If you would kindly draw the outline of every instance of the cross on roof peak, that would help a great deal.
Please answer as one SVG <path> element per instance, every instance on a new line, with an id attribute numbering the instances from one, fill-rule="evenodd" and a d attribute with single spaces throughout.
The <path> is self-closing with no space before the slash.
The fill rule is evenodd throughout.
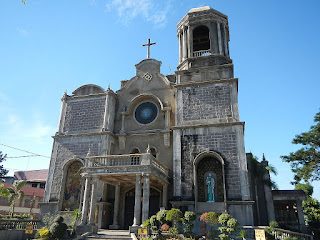
<path id="1" fill-rule="evenodd" d="M 147 46 L 148 47 L 147 50 L 147 58 L 150 58 L 150 47 L 151 45 L 155 45 L 156 43 L 157 42 L 152 43 L 150 42 L 150 38 L 148 38 L 148 43 L 146 44 L 141 45 L 143 46 Z"/>

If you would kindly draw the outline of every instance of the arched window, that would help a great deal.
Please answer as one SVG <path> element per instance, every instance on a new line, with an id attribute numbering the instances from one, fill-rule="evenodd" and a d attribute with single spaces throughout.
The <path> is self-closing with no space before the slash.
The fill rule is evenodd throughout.
<path id="1" fill-rule="evenodd" d="M 81 181 L 80 168 L 84 166 L 83 165 L 80 161 L 75 161 L 68 166 L 66 177 L 65 184 L 64 196 L 62 206 L 62 210 L 67 210 L 72 211 L 79 208 L 80 200 L 81 185 Z"/>
<path id="2" fill-rule="evenodd" d="M 139 165 L 140 163 L 140 157 L 138 156 L 132 156 L 131 159 L 131 165 Z M 140 152 L 140 150 L 139 149 L 135 147 L 136 148 L 132 148 L 130 152 L 130 154 L 139 154 Z"/>
<path id="3" fill-rule="evenodd" d="M 204 26 L 199 26 L 193 30 L 193 51 L 208 50 L 210 50 L 210 44 L 209 31 L 208 27 Z"/>
<path id="4" fill-rule="evenodd" d="M 223 172 L 223 165 L 219 160 L 212 156 L 206 156 L 199 161 L 196 167 L 197 179 L 196 178 L 198 189 L 198 202 L 224 202 L 224 195 Z"/>
<path id="5" fill-rule="evenodd" d="M 137 148 L 135 147 L 131 149 L 130 154 L 136 154 L 140 153 L 140 150 Z"/>
<path id="6" fill-rule="evenodd" d="M 157 151 L 154 147 L 150 147 L 151 153 L 154 157 L 155 159 L 157 156 Z"/>

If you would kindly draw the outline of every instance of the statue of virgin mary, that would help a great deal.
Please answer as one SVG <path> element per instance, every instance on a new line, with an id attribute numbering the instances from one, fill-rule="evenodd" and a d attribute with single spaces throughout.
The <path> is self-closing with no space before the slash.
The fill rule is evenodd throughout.
<path id="1" fill-rule="evenodd" d="M 211 173 L 209 173 L 206 179 L 207 191 L 208 193 L 207 202 L 215 202 L 214 195 L 215 182 L 213 177 Z"/>

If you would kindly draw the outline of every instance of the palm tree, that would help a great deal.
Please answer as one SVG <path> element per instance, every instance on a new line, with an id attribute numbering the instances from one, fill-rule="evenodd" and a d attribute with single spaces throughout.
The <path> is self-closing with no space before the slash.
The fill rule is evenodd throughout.
<path id="1" fill-rule="evenodd" d="M 11 216 L 12 217 L 13 217 L 16 201 L 21 199 L 24 197 L 24 193 L 21 189 L 22 187 L 26 185 L 26 181 L 17 181 L 15 182 L 14 182 L 12 187 L 7 188 L 3 189 L 3 187 L 0 187 L 1 188 L 0 191 L 2 190 L 2 196 L 6 196 L 7 197 L 9 202 L 11 202 L 9 213 Z"/>

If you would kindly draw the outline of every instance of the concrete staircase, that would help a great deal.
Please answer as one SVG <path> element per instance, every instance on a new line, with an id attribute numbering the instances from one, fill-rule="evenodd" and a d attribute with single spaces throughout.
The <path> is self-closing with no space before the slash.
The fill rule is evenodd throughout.
<path id="1" fill-rule="evenodd" d="M 123 240 L 127 240 L 132 239 L 130 234 L 128 230 L 108 230 L 100 229 L 97 234 L 84 234 L 80 237 L 76 239 L 81 240 L 91 240 L 106 239 Z"/>

